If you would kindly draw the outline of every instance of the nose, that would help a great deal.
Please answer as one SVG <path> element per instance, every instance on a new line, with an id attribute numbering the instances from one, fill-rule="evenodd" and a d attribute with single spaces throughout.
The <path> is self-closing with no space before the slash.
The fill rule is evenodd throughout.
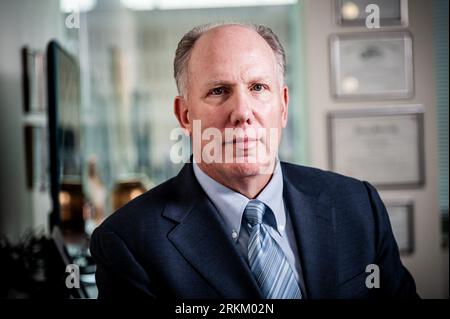
<path id="1" fill-rule="evenodd" d="M 231 124 L 235 127 L 246 126 L 244 124 L 251 125 L 253 121 L 253 116 L 251 102 L 250 97 L 248 92 L 244 92 L 240 90 L 236 90 L 233 95 L 233 97 L 230 102 L 231 104 L 232 110 L 230 114 L 230 118 Z"/>

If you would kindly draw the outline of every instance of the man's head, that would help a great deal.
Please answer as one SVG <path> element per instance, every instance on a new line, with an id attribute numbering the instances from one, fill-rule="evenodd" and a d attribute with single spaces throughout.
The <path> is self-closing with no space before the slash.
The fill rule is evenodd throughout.
<path id="1" fill-rule="evenodd" d="M 275 34 L 268 27 L 234 24 L 224 24 L 222 25 L 208 25 L 195 28 L 185 35 L 179 43 L 174 63 L 174 73 L 179 93 L 175 99 L 174 110 L 180 125 L 194 137 L 194 120 L 200 120 L 202 133 L 209 128 L 216 128 L 222 135 L 220 146 L 224 160 L 229 146 L 233 147 L 233 163 L 212 163 L 208 164 L 203 161 L 199 164 L 205 172 L 219 181 L 234 178 L 244 178 L 258 175 L 264 166 L 272 165 L 273 161 L 263 163 L 258 160 L 262 156 L 273 159 L 277 150 L 271 149 L 267 133 L 271 127 L 276 133 L 276 149 L 279 143 L 282 129 L 287 125 L 288 89 L 284 83 L 285 61 L 284 51 Z M 211 142 L 209 135 L 206 140 L 202 139 L 200 149 L 196 152 L 194 139 L 194 157 L 198 163 L 201 159 L 201 152 Z M 226 130 L 238 129 L 237 137 L 227 139 Z M 258 156 L 255 164 L 247 158 Z"/>
<path id="2" fill-rule="evenodd" d="M 272 49 L 276 59 L 278 66 L 279 75 L 284 83 L 284 80 L 286 68 L 286 58 L 284 49 L 275 33 L 269 28 L 263 25 L 245 24 L 236 24 L 206 24 L 195 27 L 183 36 L 178 45 L 175 56 L 174 63 L 174 75 L 179 95 L 186 97 L 186 85 L 188 81 L 188 63 L 193 48 L 197 40 L 204 34 L 212 29 L 219 27 L 236 26 L 247 28 L 256 32 L 263 38 Z"/>

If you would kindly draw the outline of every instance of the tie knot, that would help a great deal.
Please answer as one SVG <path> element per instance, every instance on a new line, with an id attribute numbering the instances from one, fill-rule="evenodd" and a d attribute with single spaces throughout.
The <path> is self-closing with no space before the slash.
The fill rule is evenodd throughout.
<path id="1" fill-rule="evenodd" d="M 244 216 L 250 225 L 253 226 L 257 224 L 261 224 L 262 222 L 265 211 L 265 207 L 266 207 L 264 203 L 258 200 L 251 200 L 247 205 L 244 211 Z"/>

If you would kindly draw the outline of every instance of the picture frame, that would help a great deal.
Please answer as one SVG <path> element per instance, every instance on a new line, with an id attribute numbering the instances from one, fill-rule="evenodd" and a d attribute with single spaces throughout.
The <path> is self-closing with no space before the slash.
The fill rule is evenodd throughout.
<path id="1" fill-rule="evenodd" d="M 44 192 L 48 190 L 48 149 L 47 145 L 48 135 L 46 126 L 27 123 L 24 127 L 25 148 L 26 160 L 26 177 L 28 189 L 32 191 Z"/>
<path id="2" fill-rule="evenodd" d="M 414 94 L 412 35 L 406 31 L 390 31 L 388 32 L 374 32 L 356 33 L 334 34 L 330 36 L 331 89 L 332 96 L 338 100 L 371 99 L 375 100 L 396 99 L 404 99 L 411 98 Z"/>
<path id="3" fill-rule="evenodd" d="M 328 114 L 328 143 L 329 165 L 330 170 L 362 180 L 366 180 L 381 189 L 393 189 L 420 188 L 425 184 L 424 141 L 424 109 L 422 105 L 406 105 L 400 106 L 343 111 L 333 111 Z"/>
<path id="4" fill-rule="evenodd" d="M 391 225 L 392 230 L 395 238 L 401 255 L 408 255 L 413 253 L 415 244 L 414 235 L 414 201 L 409 201 L 398 200 L 394 201 L 386 201 L 385 206 L 388 213 Z"/>
<path id="5" fill-rule="evenodd" d="M 45 53 L 39 50 L 34 50 L 26 46 L 21 49 L 22 59 L 22 77 L 23 87 L 24 107 L 24 111 L 26 114 L 31 113 L 40 113 L 45 112 L 46 106 L 46 90 L 45 85 L 46 81 L 45 76 Z"/>
<path id="6" fill-rule="evenodd" d="M 380 19 L 380 27 L 393 27 L 391 26 L 407 27 L 409 23 L 408 10 L 408 0 L 334 0 L 334 15 L 335 23 L 341 26 L 346 27 L 365 26 L 366 17 L 370 14 L 366 12 L 367 5 L 374 4 L 379 7 Z"/>

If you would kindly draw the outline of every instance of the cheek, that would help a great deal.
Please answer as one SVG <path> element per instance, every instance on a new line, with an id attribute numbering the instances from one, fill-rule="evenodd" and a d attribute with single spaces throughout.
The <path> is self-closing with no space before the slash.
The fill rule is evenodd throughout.
<path id="1" fill-rule="evenodd" d="M 202 129 L 210 127 L 222 128 L 227 119 L 227 114 L 224 113 L 223 109 L 219 108 L 212 108 L 208 105 L 202 105 L 197 108 L 191 113 L 193 120 L 201 120 Z"/>
<path id="2" fill-rule="evenodd" d="M 284 123 L 284 119 L 282 117 L 282 105 L 278 102 L 280 101 L 276 100 L 266 104 L 264 106 L 259 113 L 259 116 L 261 120 L 264 127 L 283 127 Z"/>

